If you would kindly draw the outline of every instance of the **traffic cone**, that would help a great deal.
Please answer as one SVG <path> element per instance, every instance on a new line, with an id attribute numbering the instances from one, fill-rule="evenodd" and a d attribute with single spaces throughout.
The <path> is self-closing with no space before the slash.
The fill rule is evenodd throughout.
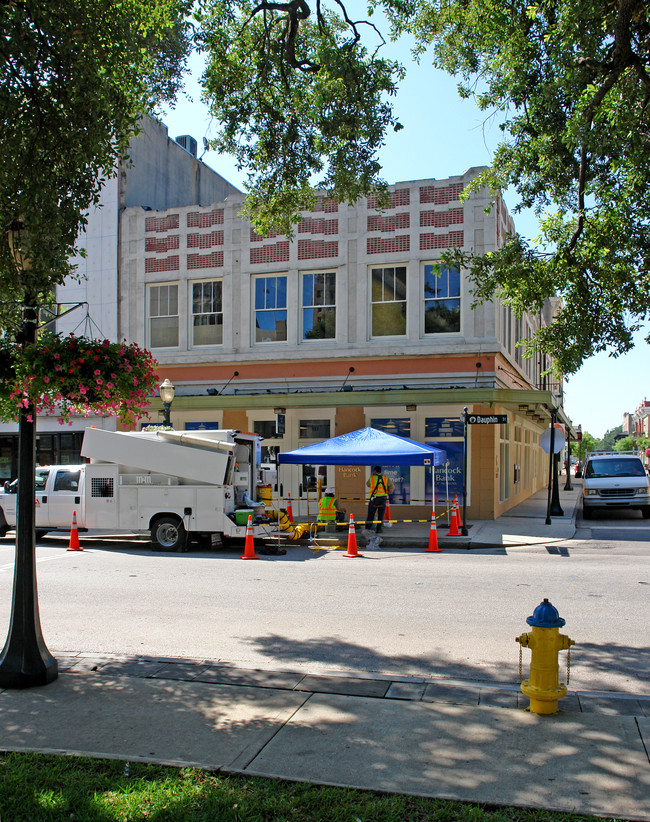
<path id="1" fill-rule="evenodd" d="M 429 540 L 428 546 L 425 552 L 440 552 L 441 550 L 438 543 L 437 528 L 436 524 L 435 509 L 432 512 Z"/>
<path id="2" fill-rule="evenodd" d="M 81 551 L 84 549 L 79 545 L 79 540 L 77 526 L 76 511 L 73 511 L 72 524 L 71 528 L 70 535 L 69 545 L 67 549 L 69 551 Z"/>
<path id="3" fill-rule="evenodd" d="M 290 522 L 293 523 L 294 521 L 292 510 L 290 493 L 288 493 L 287 496 L 288 501 L 287 504 L 286 512 Z"/>
<path id="4" fill-rule="evenodd" d="M 390 522 L 391 518 L 390 503 L 388 500 L 385 507 L 384 518 L 384 525 L 387 527 L 392 527 L 392 523 Z"/>
<path id="5" fill-rule="evenodd" d="M 259 557 L 255 554 L 252 527 L 252 516 L 249 515 L 247 525 L 244 555 L 239 557 L 243 559 L 259 559 Z"/>
<path id="6" fill-rule="evenodd" d="M 455 495 L 454 500 L 454 504 L 456 512 L 456 516 L 457 524 L 458 529 L 462 529 L 463 525 L 461 519 L 460 508 L 457 495 Z"/>
<path id="7" fill-rule="evenodd" d="M 364 555 L 357 552 L 357 547 L 356 534 L 353 516 L 353 514 L 350 514 L 349 525 L 349 529 L 347 551 L 343 556 L 352 557 L 361 557 Z"/>
<path id="8" fill-rule="evenodd" d="M 450 529 L 447 533 L 447 536 L 462 536 L 458 526 L 458 517 L 456 504 L 455 501 L 452 505 L 450 523 Z"/>

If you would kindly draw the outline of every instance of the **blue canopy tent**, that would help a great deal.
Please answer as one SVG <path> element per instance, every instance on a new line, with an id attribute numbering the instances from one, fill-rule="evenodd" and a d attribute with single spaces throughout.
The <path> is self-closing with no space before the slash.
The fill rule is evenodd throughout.
<path id="1" fill-rule="evenodd" d="M 412 440 L 380 431 L 371 427 L 367 427 L 328 440 L 291 451 L 278 453 L 278 464 L 347 465 L 391 465 L 436 466 L 446 463 L 446 451 L 419 443 Z"/>

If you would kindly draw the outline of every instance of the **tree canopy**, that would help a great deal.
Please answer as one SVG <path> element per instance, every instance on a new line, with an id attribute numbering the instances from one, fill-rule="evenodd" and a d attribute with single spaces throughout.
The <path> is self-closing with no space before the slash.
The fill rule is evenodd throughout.
<path id="1" fill-rule="evenodd" d="M 0 242 L 0 328 L 11 330 L 20 324 L 22 303 L 43 304 L 54 287 L 68 275 L 77 237 L 86 222 L 87 209 L 98 200 L 101 187 L 124 155 L 142 114 L 176 93 L 189 47 L 187 15 L 192 4 L 187 0 L 61 0 L 5 0 L 0 5 L 0 218 L 4 233 L 11 227 L 21 227 L 18 250 L 30 263 L 26 270 L 15 264 L 6 241 Z"/>
<path id="2" fill-rule="evenodd" d="M 571 375 L 588 356 L 611 346 L 616 355 L 632 347 L 632 333 L 649 317 L 650 241 L 648 230 L 650 199 L 650 30 L 645 0 L 372 0 L 373 6 L 388 15 L 395 38 L 409 31 L 415 38 L 419 58 L 429 49 L 435 65 L 458 77 L 460 94 L 474 97 L 486 116 L 498 118 L 504 135 L 490 168 L 472 183 L 474 189 L 486 184 L 495 192 L 513 187 L 520 196 L 520 207 L 533 207 L 540 217 L 541 235 L 536 241 L 516 235 L 500 251 L 480 257 L 456 252 L 448 262 L 469 268 L 476 302 L 498 296 L 518 312 L 536 312 L 550 296 L 562 297 L 555 320 L 529 343 L 553 355 L 558 370 Z M 204 90 L 220 130 L 214 146 L 235 154 L 250 174 L 250 211 L 260 228 L 286 230 L 299 211 L 311 204 L 309 184 L 314 180 L 339 200 L 354 199 L 382 185 L 376 154 L 389 128 L 399 128 L 390 105 L 402 68 L 363 48 L 366 26 L 351 19 L 342 2 L 334 0 L 331 8 L 304 0 L 201 0 L 198 17 L 200 46 L 208 53 Z"/>

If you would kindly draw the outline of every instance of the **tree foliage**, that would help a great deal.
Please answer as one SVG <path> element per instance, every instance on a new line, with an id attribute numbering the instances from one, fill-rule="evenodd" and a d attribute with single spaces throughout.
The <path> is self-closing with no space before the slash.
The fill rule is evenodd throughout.
<path id="1" fill-rule="evenodd" d="M 436 66 L 460 78 L 460 95 L 474 97 L 482 110 L 499 121 L 504 135 L 491 167 L 473 181 L 472 189 L 486 185 L 496 192 L 515 187 L 522 207 L 536 209 L 542 224 L 538 243 L 516 235 L 502 250 L 481 257 L 456 251 L 447 261 L 469 268 L 476 303 L 498 296 L 519 312 L 540 310 L 548 297 L 561 296 L 555 320 L 529 342 L 529 354 L 534 346 L 552 355 L 558 371 L 573 374 L 587 357 L 610 346 L 617 355 L 632 347 L 632 333 L 649 317 L 650 245 L 647 220 L 650 204 L 650 30 L 645 0 L 371 0 L 390 20 L 395 38 L 406 32 L 415 36 L 419 57 L 429 48 Z M 341 200 L 354 199 L 382 185 L 376 154 L 389 127 L 398 128 L 389 103 L 402 71 L 397 65 L 367 52 L 362 37 L 369 30 L 351 20 L 342 2 L 333 0 L 330 8 L 303 0 L 201 0 L 198 17 L 200 46 L 209 54 L 204 89 L 219 130 L 214 147 L 234 153 L 249 173 L 250 211 L 261 231 L 272 228 L 288 231 L 301 209 L 313 205 L 313 182 Z"/>
<path id="2" fill-rule="evenodd" d="M 539 310 L 546 298 L 559 295 L 562 301 L 553 324 L 541 330 L 531 344 L 553 355 L 558 369 L 566 374 L 575 373 L 585 358 L 611 345 L 615 356 L 632 348 L 632 333 L 650 318 L 650 235 L 647 227 L 650 210 L 650 29 L 646 0 L 393 0 L 384 0 L 396 34 L 408 30 L 414 33 L 420 50 L 431 47 L 435 65 L 460 78 L 460 94 L 475 97 L 480 109 L 499 120 L 505 136 L 489 169 L 472 182 L 472 190 L 485 185 L 498 192 L 513 186 L 520 196 L 520 207 L 533 207 L 541 219 L 541 236 L 536 244 L 516 235 L 502 250 L 479 257 L 458 252 L 450 256 L 456 264 L 468 265 L 475 284 L 474 297 L 479 302 L 499 295 L 518 312 Z"/>
<path id="3" fill-rule="evenodd" d="M 22 303 L 43 304 L 56 284 L 61 283 L 69 272 L 78 232 L 85 226 L 87 209 L 98 200 L 100 189 L 125 151 L 142 114 L 177 90 L 189 44 L 186 16 L 191 4 L 186 0 L 57 0 L 6 0 L 0 3 L 0 216 L 4 235 L 10 226 L 21 224 L 20 253 L 31 262 L 27 270 L 15 265 L 4 237 L 0 243 L 0 287 L 2 294 L 0 328 L 12 330 L 20 323 Z"/>
<path id="4" fill-rule="evenodd" d="M 329 9 L 317 2 L 314 14 L 306 0 L 250 2 L 246 0 L 200 0 L 197 14 L 199 47 L 207 53 L 207 66 L 203 78 L 205 96 L 219 131 L 212 147 L 234 154 L 249 174 L 247 207 L 259 231 L 280 230 L 289 233 L 301 210 L 311 208 L 315 201 L 314 185 L 340 201 L 353 200 L 383 187 L 377 153 L 389 128 L 400 129 L 387 98 L 394 94 L 401 70 L 397 64 L 369 52 L 362 42 L 362 24 L 351 20 L 342 4 Z"/>

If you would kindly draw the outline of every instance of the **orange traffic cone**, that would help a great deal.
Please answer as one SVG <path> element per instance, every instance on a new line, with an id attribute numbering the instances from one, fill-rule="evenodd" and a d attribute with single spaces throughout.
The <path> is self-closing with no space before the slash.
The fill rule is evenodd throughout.
<path id="1" fill-rule="evenodd" d="M 252 516 L 249 515 L 247 525 L 244 555 L 239 557 L 243 559 L 259 559 L 259 557 L 255 554 L 252 527 Z"/>
<path id="2" fill-rule="evenodd" d="M 72 524 L 71 528 L 70 535 L 69 545 L 67 549 L 69 551 L 81 551 L 84 549 L 79 545 L 79 540 L 77 526 L 76 511 L 73 511 Z"/>
<path id="3" fill-rule="evenodd" d="M 454 504 L 456 511 L 457 527 L 462 530 L 463 525 L 461 519 L 460 508 L 457 495 L 455 495 L 454 500 Z"/>
<path id="4" fill-rule="evenodd" d="M 441 550 L 438 543 L 437 528 L 436 524 L 435 509 L 432 512 L 429 540 L 428 546 L 425 552 L 440 552 Z"/>
<path id="5" fill-rule="evenodd" d="M 392 523 L 390 522 L 391 518 L 390 503 L 388 500 L 385 507 L 384 518 L 384 524 L 388 524 L 388 528 L 392 526 Z"/>
<path id="6" fill-rule="evenodd" d="M 286 511 L 288 517 L 290 522 L 293 523 L 294 521 L 292 510 L 290 493 L 288 493 L 287 496 L 288 501 Z"/>
<path id="7" fill-rule="evenodd" d="M 461 536 L 461 534 L 458 525 L 458 517 L 456 504 L 455 501 L 452 505 L 450 523 L 450 529 L 447 533 L 447 536 Z"/>
<path id="8" fill-rule="evenodd" d="M 357 547 L 356 534 L 353 516 L 353 514 L 350 514 L 349 523 L 349 529 L 347 551 L 343 556 L 352 557 L 361 557 L 364 555 L 357 552 Z"/>

